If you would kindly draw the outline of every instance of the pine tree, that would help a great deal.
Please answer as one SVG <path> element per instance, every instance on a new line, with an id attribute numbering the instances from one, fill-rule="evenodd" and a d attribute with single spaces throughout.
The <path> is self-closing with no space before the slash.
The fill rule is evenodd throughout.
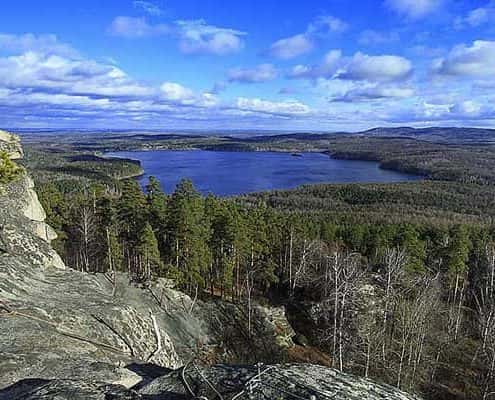
<path id="1" fill-rule="evenodd" d="M 142 230 L 139 235 L 139 242 L 137 247 L 138 263 L 139 268 L 136 272 L 138 281 L 146 281 L 157 276 L 163 275 L 163 264 L 158 247 L 158 243 L 150 223 L 146 222 Z"/>
<path id="2" fill-rule="evenodd" d="M 146 186 L 147 200 L 149 211 L 150 222 L 153 224 L 156 232 L 160 226 L 166 224 L 167 199 L 166 195 L 162 190 L 159 181 L 154 177 L 150 175 L 148 184 Z"/>
<path id="3" fill-rule="evenodd" d="M 214 286 L 220 287 L 222 296 L 228 291 L 232 291 L 233 281 L 233 273 L 236 262 L 236 226 L 232 209 L 226 202 L 220 201 L 210 195 L 206 200 L 206 209 L 211 225 L 210 247 L 212 255 L 212 265 L 210 276 L 210 286 L 213 293 Z"/>
<path id="4" fill-rule="evenodd" d="M 407 260 L 406 269 L 410 272 L 423 272 L 425 267 L 424 263 L 426 258 L 426 254 L 425 243 L 421 239 L 418 230 L 413 226 L 409 224 L 405 224 L 401 229 L 399 233 L 397 245 L 405 250 L 407 255 Z"/>
<path id="5" fill-rule="evenodd" d="M 467 262 L 469 258 L 470 244 L 469 233 L 465 225 L 458 225 L 453 230 L 451 234 L 451 239 L 449 244 L 448 265 L 448 273 L 452 283 L 460 276 L 464 276 L 467 269 Z"/>
<path id="6" fill-rule="evenodd" d="M 123 247 L 123 251 L 130 279 L 140 276 L 142 270 L 140 254 L 138 248 L 141 242 L 140 236 L 143 232 L 147 222 L 148 214 L 146 199 L 137 182 L 129 180 L 123 183 L 122 190 L 122 194 L 117 203 L 117 217 L 119 229 L 119 234 Z"/>
<path id="7" fill-rule="evenodd" d="M 203 200 L 190 180 L 183 179 L 178 185 L 170 200 L 168 207 L 168 235 L 167 240 L 171 257 L 169 261 L 180 284 L 191 292 L 205 287 L 204 276 L 210 265 L 210 253 L 207 244 L 209 240 L 210 232 L 209 222 L 206 217 Z"/>
<path id="8" fill-rule="evenodd" d="M 149 213 L 149 221 L 154 231 L 156 237 L 158 241 L 158 245 L 163 258 L 167 258 L 168 254 L 167 242 L 167 206 L 168 198 L 162 190 L 160 183 L 155 177 L 150 176 L 149 181 L 146 187 L 147 197 L 146 195 Z"/>

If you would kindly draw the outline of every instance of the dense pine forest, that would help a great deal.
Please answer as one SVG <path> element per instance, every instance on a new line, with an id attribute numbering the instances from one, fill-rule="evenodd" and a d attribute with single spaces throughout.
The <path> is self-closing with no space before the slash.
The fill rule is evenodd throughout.
<path id="1" fill-rule="evenodd" d="M 243 305 L 249 318 L 254 303 L 285 306 L 290 320 L 297 333 L 295 340 L 299 344 L 290 356 L 291 361 L 318 362 L 418 393 L 429 399 L 459 398 L 490 398 L 495 388 L 495 238 L 493 186 L 484 180 L 469 180 L 454 175 L 442 180 L 436 175 L 424 181 L 390 184 L 309 185 L 293 190 L 277 191 L 226 198 L 200 195 L 191 181 L 184 179 L 174 188 L 162 189 L 158 181 L 151 176 L 143 191 L 136 180 L 125 178 L 141 174 L 140 166 L 129 160 L 107 160 L 84 151 L 27 146 L 25 165 L 35 177 L 38 194 L 48 215 L 48 221 L 60 235 L 53 244 L 70 267 L 89 273 L 106 273 L 111 280 L 117 271 L 128 272 L 129 284 L 146 288 L 149 282 L 158 279 L 167 279 L 194 299 L 221 299 Z"/>

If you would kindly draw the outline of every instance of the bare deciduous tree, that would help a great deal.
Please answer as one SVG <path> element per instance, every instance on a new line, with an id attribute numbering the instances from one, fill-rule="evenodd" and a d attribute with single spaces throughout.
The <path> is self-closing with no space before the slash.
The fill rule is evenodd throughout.
<path id="1" fill-rule="evenodd" d="M 76 226 L 79 239 L 78 245 L 79 251 L 80 269 L 85 272 L 89 272 L 91 269 L 91 263 L 94 258 L 94 249 L 96 238 L 96 220 L 93 207 L 85 205 L 78 210 L 78 220 Z"/>
<path id="2" fill-rule="evenodd" d="M 398 248 L 391 249 L 386 249 L 383 259 L 383 263 L 382 274 L 380 275 L 380 279 L 384 287 L 384 297 L 382 333 L 382 357 L 384 364 L 386 361 L 387 345 L 390 343 L 386 338 L 391 336 L 388 333 L 388 325 L 390 317 L 391 307 L 395 300 L 398 294 L 398 287 L 405 273 L 405 267 L 407 263 L 407 255 L 404 249 Z"/>

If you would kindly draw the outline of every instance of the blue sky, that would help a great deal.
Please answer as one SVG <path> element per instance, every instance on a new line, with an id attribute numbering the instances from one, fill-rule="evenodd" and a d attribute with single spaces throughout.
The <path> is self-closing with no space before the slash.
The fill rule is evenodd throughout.
<path id="1" fill-rule="evenodd" d="M 424 126 L 437 125 L 495 127 L 495 0 L 473 1 L 436 0 L 382 0 L 353 2 L 348 0 L 276 1 L 165 0 L 147 1 L 119 0 L 95 1 L 19 0 L 2 4 L 0 16 L 0 126 L 5 128 L 220 129 L 343 130 L 354 131 L 377 126 Z"/>

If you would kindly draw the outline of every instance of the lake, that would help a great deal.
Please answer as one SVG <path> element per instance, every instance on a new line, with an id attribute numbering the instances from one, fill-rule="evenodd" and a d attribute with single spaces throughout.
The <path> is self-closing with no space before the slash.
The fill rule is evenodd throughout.
<path id="1" fill-rule="evenodd" d="M 222 196 L 277 189 L 289 189 L 305 184 L 328 183 L 381 183 L 400 182 L 419 179 L 418 176 L 380 169 L 377 162 L 350 160 L 338 160 L 321 153 L 303 153 L 299 157 L 289 153 L 273 152 L 234 152 L 195 150 L 189 151 L 176 151 L 161 150 L 157 151 L 108 152 L 105 156 L 128 158 L 140 161 L 145 173 L 139 180 L 144 187 L 150 175 L 157 177 L 167 193 L 171 193 L 181 178 L 188 178 L 192 180 L 196 188 L 203 194 L 213 193 Z"/>

